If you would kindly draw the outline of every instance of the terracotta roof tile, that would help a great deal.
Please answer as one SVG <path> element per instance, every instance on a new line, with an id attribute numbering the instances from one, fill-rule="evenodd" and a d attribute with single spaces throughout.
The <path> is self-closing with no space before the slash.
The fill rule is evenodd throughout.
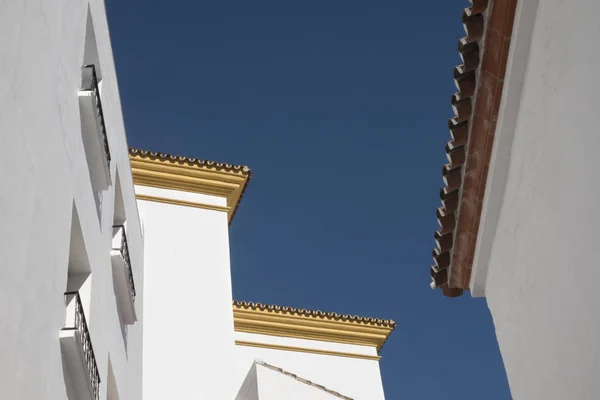
<path id="1" fill-rule="evenodd" d="M 442 206 L 435 212 L 441 229 L 434 233 L 435 247 L 432 252 L 434 264 L 430 269 L 432 288 L 441 287 L 445 296 L 458 297 L 468 286 L 487 172 L 501 95 L 516 5 L 516 0 L 495 1 L 490 8 L 488 0 L 471 0 L 472 6 L 463 10 L 462 21 L 466 36 L 458 40 L 458 51 L 462 61 L 453 71 L 454 82 L 458 91 L 451 96 L 451 104 L 454 115 L 448 122 L 451 139 L 445 146 L 448 163 L 442 167 L 443 188 L 439 191 Z"/>

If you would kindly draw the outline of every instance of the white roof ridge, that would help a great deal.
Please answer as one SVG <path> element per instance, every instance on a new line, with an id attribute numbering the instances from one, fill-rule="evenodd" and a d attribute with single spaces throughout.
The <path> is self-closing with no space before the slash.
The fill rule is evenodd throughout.
<path id="1" fill-rule="evenodd" d="M 336 397 L 346 400 L 355 400 L 350 397 L 345 396 L 336 391 L 327 388 L 327 387 L 318 384 L 287 371 L 281 368 L 267 363 L 261 360 L 257 360 L 253 361 L 257 364 L 275 371 L 292 378 L 302 383 L 313 387 L 326 392 Z"/>

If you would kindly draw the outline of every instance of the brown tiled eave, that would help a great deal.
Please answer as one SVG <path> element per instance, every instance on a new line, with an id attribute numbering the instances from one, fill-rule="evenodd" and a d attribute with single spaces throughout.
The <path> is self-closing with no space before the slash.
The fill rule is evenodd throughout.
<path id="1" fill-rule="evenodd" d="M 442 206 L 436 212 L 440 228 L 434 235 L 436 246 L 433 251 L 434 264 L 430 269 L 433 288 L 440 287 L 445 295 L 451 297 L 460 296 L 464 289 L 468 289 L 480 220 L 485 189 L 500 105 L 517 0 L 471 0 L 472 6 L 463 10 L 462 21 L 467 35 L 458 41 L 458 50 L 463 63 L 454 68 L 454 80 L 458 91 L 450 98 L 454 116 L 448 122 L 451 139 L 446 145 L 448 163 L 441 168 L 444 186 L 440 191 Z"/>

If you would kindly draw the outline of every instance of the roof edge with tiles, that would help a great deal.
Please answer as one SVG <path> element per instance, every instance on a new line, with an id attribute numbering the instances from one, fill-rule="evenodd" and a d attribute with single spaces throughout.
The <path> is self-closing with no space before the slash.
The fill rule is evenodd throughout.
<path id="1" fill-rule="evenodd" d="M 161 153 L 129 148 L 129 156 L 134 184 L 172 190 L 178 190 L 217 196 L 227 198 L 227 205 L 228 219 L 231 223 L 248 186 L 252 173 L 249 167 L 174 155 L 167 153 Z"/>
<path id="2" fill-rule="evenodd" d="M 454 80 L 458 91 L 450 98 L 454 116 L 448 122 L 451 138 L 445 148 L 448 161 L 442 168 L 443 187 L 440 192 L 442 206 L 437 209 L 436 214 L 440 228 L 434 233 L 435 246 L 432 253 L 434 265 L 430 267 L 432 288 L 441 288 L 445 296 L 458 298 L 469 285 L 488 171 L 500 105 L 517 0 L 471 0 L 472 5 L 463 11 L 462 20 L 466 36 L 458 41 L 458 50 L 463 63 L 454 68 Z"/>
<path id="3" fill-rule="evenodd" d="M 236 331 L 243 332 L 276 336 L 368 346 L 374 346 L 379 352 L 396 326 L 396 322 L 392 320 L 346 315 L 334 313 L 263 304 L 233 300 L 234 326 Z"/>

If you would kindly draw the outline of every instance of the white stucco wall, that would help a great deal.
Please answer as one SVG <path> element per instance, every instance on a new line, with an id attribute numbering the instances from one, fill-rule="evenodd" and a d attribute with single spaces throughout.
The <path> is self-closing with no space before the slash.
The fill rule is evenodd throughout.
<path id="1" fill-rule="evenodd" d="M 59 339 L 64 313 L 63 293 L 66 287 L 72 210 L 74 203 L 78 211 L 86 251 L 92 274 L 88 320 L 101 379 L 100 398 L 106 400 L 109 357 L 114 370 L 115 384 L 121 399 L 141 400 L 141 339 L 143 289 L 142 244 L 128 156 L 120 102 L 103 0 L 82 0 L 26 1 L 9 0 L 0 3 L 0 141 L 4 150 L 0 159 L 0 255 L 0 390 L 2 399 L 67 399 Z M 99 222 L 82 143 L 78 98 L 83 60 L 88 4 L 93 18 L 103 79 L 101 92 L 112 159 L 111 172 L 113 183 L 102 195 L 102 218 Z M 109 256 L 112 236 L 114 184 L 117 171 L 122 185 L 131 259 L 136 282 L 138 323 L 129 328 L 128 351 L 126 355 L 117 314 Z"/>
<path id="2" fill-rule="evenodd" d="M 222 400 L 233 400 L 240 390 L 255 360 L 260 359 L 356 399 L 375 400 L 384 399 L 378 361 L 372 360 L 259 348 L 235 345 L 235 341 L 269 344 L 351 353 L 373 357 L 378 355 L 374 347 L 362 346 L 234 332 L 227 212 L 139 199 L 138 204 L 145 234 L 144 309 L 144 400 L 161 400 L 165 398 L 190 398 Z M 137 185 L 135 189 L 139 195 L 220 206 L 226 206 L 226 198 Z M 250 397 L 259 395 L 252 379 L 247 379 L 244 391 Z"/>
<path id="3" fill-rule="evenodd" d="M 245 377 L 240 378 L 239 383 L 231 380 L 231 365 L 234 342 L 232 300 L 227 213 L 199 208 L 138 200 L 144 226 L 145 239 L 144 356 L 144 400 L 162 400 L 166 398 L 232 400 Z M 226 200 L 218 197 L 137 186 L 138 193 L 165 198 L 191 200 L 207 204 L 224 205 Z"/>
<path id="4" fill-rule="evenodd" d="M 384 400 L 384 395 L 378 360 L 365 359 L 310 353 L 244 346 L 238 345 L 235 348 L 235 361 L 231 370 L 233 381 L 242 383 L 255 360 L 260 360 L 290 372 L 357 400 Z M 375 348 L 371 347 L 293 338 L 288 338 L 236 332 L 235 336 L 236 340 L 321 350 L 325 350 L 373 356 L 377 355 Z"/>
<path id="5" fill-rule="evenodd" d="M 600 181 L 596 176 L 600 161 L 600 99 L 600 79 L 600 3 L 596 0 L 565 1 L 549 0 L 536 2 L 520 2 L 517 27 L 521 31 L 531 30 L 533 35 L 521 35 L 512 46 L 512 61 L 504 90 L 517 89 L 518 113 L 510 112 L 511 99 L 505 99 L 503 107 L 510 109 L 500 120 L 499 127 L 515 125 L 512 130 L 499 129 L 495 144 L 496 155 L 489 172 L 503 178 L 487 186 L 486 196 L 500 187 L 487 202 L 487 220 L 482 223 L 489 247 L 489 261 L 481 256 L 477 268 L 489 266 L 486 280 L 474 284 L 485 285 L 485 293 L 493 318 L 513 397 L 517 400 L 562 399 L 592 400 L 600 398 L 600 318 L 597 285 L 599 281 L 597 231 L 600 224 L 598 205 L 600 198 Z M 498 143 L 514 133 L 513 142 L 498 149 Z M 519 46 L 530 47 L 528 53 L 513 54 Z"/>
<path id="6" fill-rule="evenodd" d="M 257 367 L 254 363 L 249 370 L 234 400 L 259 400 L 258 386 L 257 377 Z"/>

